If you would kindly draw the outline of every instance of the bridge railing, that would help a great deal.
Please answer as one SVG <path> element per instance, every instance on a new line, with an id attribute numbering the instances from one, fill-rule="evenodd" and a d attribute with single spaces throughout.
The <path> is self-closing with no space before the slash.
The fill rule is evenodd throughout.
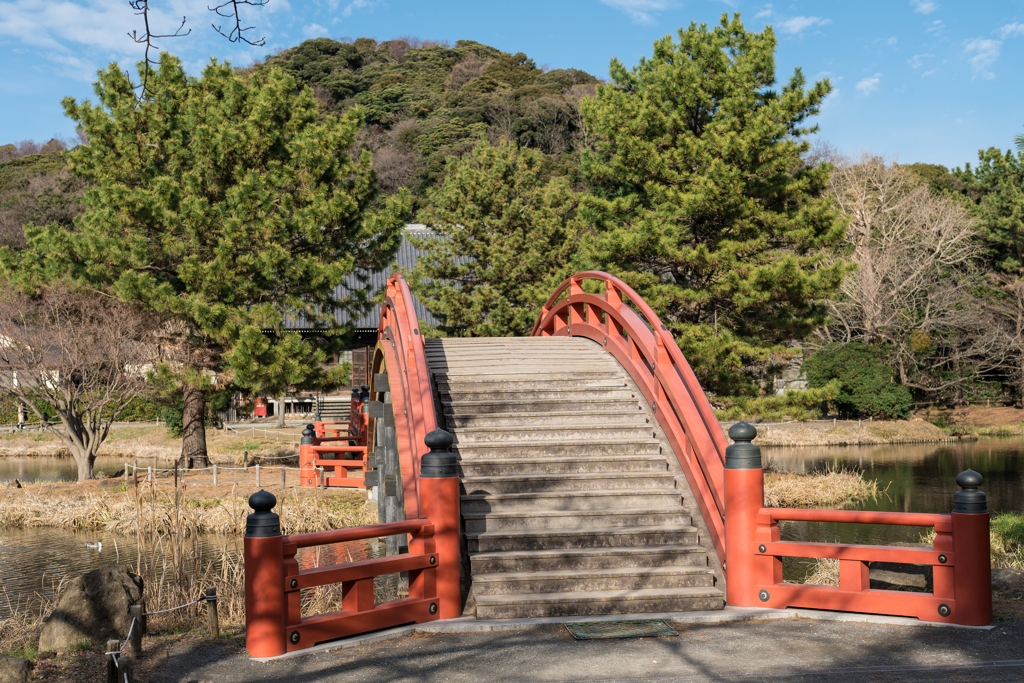
<path id="1" fill-rule="evenodd" d="M 451 434 L 437 429 L 424 439 L 430 451 L 422 456 L 421 487 L 424 497 L 423 516 L 406 521 L 303 534 L 282 535 L 279 516 L 273 511 L 277 498 L 262 489 L 248 499 L 254 511 L 247 519 L 244 547 L 246 612 L 246 647 L 253 658 L 274 657 L 342 637 L 403 624 L 458 617 L 461 613 L 461 571 L 459 521 L 459 480 L 454 456 L 447 450 L 452 444 Z M 373 539 L 400 534 L 409 534 L 409 553 L 300 570 L 295 554 L 302 548 Z M 333 584 L 342 585 L 342 609 L 328 614 L 301 616 L 301 591 Z M 375 603 L 374 578 L 398 572 L 409 572 L 409 598 Z"/>
<path id="2" fill-rule="evenodd" d="M 719 558 L 725 559 L 724 453 L 727 443 L 715 415 L 692 370 L 669 331 L 650 307 L 634 290 L 619 279 L 607 273 L 588 270 L 574 275 L 559 286 L 545 304 L 532 332 L 532 336 L 585 336 L 601 344 L 623 365 L 652 407 L 655 417 L 672 446 L 693 492 Z M 604 284 L 603 294 L 589 294 L 583 290 L 585 280 L 595 280 Z"/>
<path id="3" fill-rule="evenodd" d="M 726 463 L 727 602 L 732 606 L 795 607 L 915 617 L 922 620 L 986 626 L 992 620 L 989 520 L 985 494 L 977 489 L 982 483 L 981 474 L 968 470 L 956 478 L 963 489 L 954 495 L 952 514 L 940 514 L 771 508 L 763 507 L 763 469 L 760 462 L 760 449 L 751 443 L 757 432 L 752 426 L 742 422 L 730 428 L 730 435 L 736 443 L 728 448 Z M 782 541 L 777 523 L 784 520 L 797 521 L 892 525 L 933 528 L 936 533 L 931 548 Z M 871 589 L 869 567 L 870 562 L 902 563 L 932 567 L 932 593 Z M 784 583 L 782 558 L 831 558 L 839 561 L 839 587 Z"/>
<path id="4" fill-rule="evenodd" d="M 425 436 L 438 428 L 432 385 L 426 359 L 424 340 L 420 332 L 411 294 L 406 281 L 402 275 L 395 273 L 388 279 L 385 300 L 382 306 L 378 347 L 383 352 L 394 413 L 405 506 L 406 517 L 410 519 L 420 516 L 420 510 L 425 504 L 419 485 L 421 465 L 419 455 Z"/>

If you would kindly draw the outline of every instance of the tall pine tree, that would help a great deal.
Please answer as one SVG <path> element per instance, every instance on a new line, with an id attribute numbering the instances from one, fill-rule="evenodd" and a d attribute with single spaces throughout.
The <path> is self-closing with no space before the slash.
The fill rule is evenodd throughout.
<path id="1" fill-rule="evenodd" d="M 54 226 L 27 228 L 28 248 L 18 253 L 7 251 L 0 260 L 28 285 L 67 273 L 84 284 L 109 291 L 163 317 L 168 360 L 158 375 L 184 393 L 183 458 L 206 463 L 205 401 L 214 379 L 275 396 L 288 386 L 309 387 L 339 382 L 347 370 L 343 366 L 325 372 L 326 351 L 342 337 L 325 334 L 317 345 L 284 328 L 286 319 L 303 317 L 305 326 L 335 328 L 333 311 L 340 307 L 357 313 L 366 305 L 367 291 L 357 290 L 335 299 L 335 287 L 352 271 L 371 271 L 386 265 L 398 247 L 406 194 L 400 194 L 375 215 L 369 212 L 376 188 L 368 153 L 354 159 L 350 153 L 360 122 L 359 110 L 321 119 L 309 88 L 296 94 L 294 80 L 276 69 L 240 77 L 226 64 L 211 61 L 198 80 L 186 75 L 178 58 L 162 54 L 158 69 L 148 74 L 148 98 L 138 100 L 128 76 L 114 64 L 101 73 L 95 88 L 99 105 L 64 99 L 65 111 L 88 136 L 89 142 L 69 153 L 71 172 L 94 183 L 85 196 L 86 210 L 70 231 Z"/>
<path id="2" fill-rule="evenodd" d="M 428 202 L 418 218 L 439 233 L 437 238 L 417 240 L 417 246 L 426 249 L 410 276 L 410 287 L 441 322 L 442 332 L 459 336 L 528 336 L 543 304 L 554 287 L 571 273 L 570 261 L 578 247 L 581 224 L 578 215 L 579 195 L 573 192 L 563 177 L 544 182 L 543 154 L 502 142 L 497 147 L 482 139 L 470 153 L 459 159 L 449 159 L 443 184 L 428 193 Z"/>
<path id="3" fill-rule="evenodd" d="M 583 171 L 593 193 L 583 212 L 597 229 L 587 257 L 596 265 L 622 277 L 652 305 L 672 331 L 706 389 L 720 393 L 752 393 L 757 389 L 745 368 L 768 362 L 786 340 L 802 337 L 826 319 L 821 299 L 835 291 L 848 267 L 843 263 L 825 266 L 819 250 L 841 243 L 845 224 L 825 195 L 829 166 L 806 167 L 799 156 L 809 148 L 803 138 L 818 129 L 805 123 L 832 88 L 826 79 L 806 90 L 799 68 L 785 86 L 776 90 L 774 53 L 776 41 L 770 26 L 760 33 L 745 31 L 738 14 L 710 30 L 705 23 L 678 30 L 678 43 L 668 35 L 654 44 L 654 54 L 629 71 L 616 59 L 610 66 L 612 82 L 598 87 L 597 96 L 582 103 L 588 129 L 597 136 L 596 150 L 583 157 Z"/>

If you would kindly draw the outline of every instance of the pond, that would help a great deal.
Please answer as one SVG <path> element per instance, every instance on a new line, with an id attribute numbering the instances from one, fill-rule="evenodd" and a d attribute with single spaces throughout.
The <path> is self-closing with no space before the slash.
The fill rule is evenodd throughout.
<path id="1" fill-rule="evenodd" d="M 76 462 L 71 457 L 37 456 L 20 457 L 0 458 L 0 482 L 8 482 L 16 479 L 23 483 L 42 481 L 77 481 L 78 471 Z M 125 462 L 124 458 L 105 457 L 99 456 L 94 463 L 94 472 L 111 476 L 124 470 Z M 172 459 L 162 459 L 148 458 L 137 462 L 139 467 L 172 468 L 174 463 Z"/>

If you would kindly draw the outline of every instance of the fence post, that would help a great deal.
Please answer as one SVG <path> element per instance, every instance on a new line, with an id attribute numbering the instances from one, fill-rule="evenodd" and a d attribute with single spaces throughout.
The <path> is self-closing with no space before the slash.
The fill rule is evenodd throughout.
<path id="1" fill-rule="evenodd" d="M 282 490 L 286 489 L 286 465 L 282 464 L 281 469 L 281 482 Z"/>
<path id="2" fill-rule="evenodd" d="M 991 564 L 990 553 L 990 523 L 986 494 L 978 488 L 984 483 L 982 475 L 969 469 L 957 475 L 956 482 L 962 489 L 954 494 L 952 515 L 953 548 L 956 559 L 954 579 L 955 622 L 963 625 L 984 626 L 992 622 Z"/>
<path id="3" fill-rule="evenodd" d="M 218 475 L 217 466 L 215 462 L 212 466 L 213 474 L 213 484 L 215 487 L 218 483 Z"/>
<path id="4" fill-rule="evenodd" d="M 131 605 L 129 609 L 129 613 L 135 623 L 131 631 L 131 636 L 130 640 L 133 655 L 140 658 L 143 652 L 142 647 L 142 637 L 144 629 L 144 617 L 142 605 Z"/>
<path id="5" fill-rule="evenodd" d="M 205 594 L 210 634 L 212 638 L 219 638 L 219 625 L 217 601 L 217 591 L 215 586 L 211 586 L 206 588 Z"/>
<path id="6" fill-rule="evenodd" d="M 120 649 L 120 642 L 117 640 L 108 640 L 106 643 L 106 666 L 107 675 L 106 676 L 107 683 L 116 683 L 117 679 L 117 666 L 114 653 Z"/>
<path id="7" fill-rule="evenodd" d="M 244 451 L 243 454 L 243 467 L 246 471 L 248 468 L 248 451 Z"/>
<path id="8" fill-rule="evenodd" d="M 153 469 L 151 466 L 147 468 L 147 482 L 152 482 L 153 480 Z"/>
<path id="9" fill-rule="evenodd" d="M 125 655 L 119 658 L 118 663 L 118 673 L 119 683 L 134 683 L 133 673 L 134 675 L 133 657 Z"/>
<path id="10" fill-rule="evenodd" d="M 422 456 L 420 474 L 420 498 L 422 509 L 421 516 L 430 520 L 434 527 L 434 538 L 439 564 L 436 574 L 436 585 L 440 619 L 456 618 L 462 614 L 461 591 L 461 542 L 459 530 L 460 512 L 459 477 L 456 457 L 449 450 L 453 442 L 452 434 L 438 428 L 425 436 L 424 443 L 431 450 Z"/>
<path id="11" fill-rule="evenodd" d="M 285 632 L 286 602 L 284 588 L 283 539 L 281 533 L 279 516 L 272 511 L 277 502 L 274 494 L 261 490 L 249 497 L 249 506 L 255 511 L 247 517 L 244 545 L 246 646 L 251 657 L 268 657 L 286 653 Z"/>
<path id="12" fill-rule="evenodd" d="M 259 462 L 255 465 L 257 484 L 258 487 L 261 486 L 261 470 Z"/>
<path id="13" fill-rule="evenodd" d="M 757 436 L 757 429 L 745 422 L 740 422 L 729 428 L 729 436 L 735 443 L 727 447 L 725 459 L 725 484 L 726 584 L 727 604 L 734 606 L 756 606 L 755 588 L 756 584 L 755 549 L 756 517 L 764 502 L 763 477 L 760 448 L 750 442 Z"/>
<path id="14" fill-rule="evenodd" d="M 305 486 L 310 487 L 314 486 L 313 478 L 315 474 L 314 462 L 316 455 L 312 448 L 314 444 L 314 426 L 308 423 L 302 432 L 302 437 L 300 443 L 300 486 Z"/>

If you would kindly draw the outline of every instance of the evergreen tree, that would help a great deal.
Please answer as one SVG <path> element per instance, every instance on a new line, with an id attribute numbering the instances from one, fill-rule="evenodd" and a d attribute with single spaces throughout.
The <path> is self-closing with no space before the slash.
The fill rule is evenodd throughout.
<path id="1" fill-rule="evenodd" d="M 832 88 L 826 79 L 807 90 L 799 68 L 781 90 L 775 88 L 774 35 L 770 26 L 761 33 L 745 31 L 738 14 L 711 30 L 704 24 L 678 30 L 678 44 L 668 35 L 654 44 L 654 54 L 629 71 L 616 59 L 610 65 L 612 82 L 598 87 L 597 97 L 583 101 L 583 112 L 589 129 L 597 138 L 596 151 L 583 157 L 583 172 L 594 193 L 583 212 L 598 230 L 589 245 L 589 257 L 598 266 L 624 279 L 648 301 L 673 332 L 705 388 L 718 393 L 749 393 L 757 390 L 745 368 L 769 362 L 785 340 L 803 337 L 826 319 L 822 299 L 835 291 L 848 267 L 845 263 L 825 265 L 820 249 L 841 243 L 845 224 L 824 194 L 830 166 L 804 166 L 799 156 L 810 148 L 804 137 L 818 129 L 806 123 Z"/>
<path id="2" fill-rule="evenodd" d="M 963 190 L 967 197 L 975 201 L 973 213 L 979 219 L 982 232 L 989 246 L 990 254 L 998 271 L 1018 277 L 1024 277 L 1024 148 L 1015 154 L 1009 150 L 1004 153 L 995 147 L 979 152 L 979 163 L 973 168 L 967 163 L 964 170 L 957 169 L 954 174 L 963 184 Z"/>
<path id="3" fill-rule="evenodd" d="M 367 305 L 367 291 L 358 289 L 336 299 L 335 288 L 352 271 L 370 271 L 385 265 L 398 247 L 405 194 L 401 194 L 377 215 L 366 214 L 376 187 L 368 153 L 354 159 L 350 153 L 361 120 L 358 109 L 338 118 L 319 120 L 315 101 L 307 88 L 296 95 L 294 79 L 275 69 L 239 77 L 228 65 L 211 61 L 200 79 L 189 78 L 176 57 L 165 54 L 147 79 L 152 97 L 138 100 L 127 75 L 114 65 L 101 72 L 96 87 L 99 105 L 64 99 L 65 112 L 87 133 L 90 142 L 69 153 L 71 172 L 95 184 L 85 193 L 85 211 L 71 232 L 56 225 L 26 228 L 28 247 L 20 252 L 4 251 L 1 261 L 27 285 L 49 281 L 63 273 L 162 316 L 167 361 L 157 374 L 184 394 L 183 458 L 206 463 L 204 420 L 206 395 L 217 381 L 277 396 L 289 385 L 304 388 L 341 382 L 348 368 L 323 369 L 326 353 L 341 337 L 327 333 L 315 344 L 284 328 L 285 318 L 304 318 L 306 326 L 333 328 L 336 307 L 358 312 Z"/>
<path id="4" fill-rule="evenodd" d="M 580 231 L 577 209 L 579 199 L 562 177 L 543 182 L 543 154 L 502 142 L 496 147 L 483 140 L 462 159 L 449 159 L 444 184 L 428 193 L 428 203 L 418 219 L 438 232 L 438 238 L 418 240 L 416 245 L 427 250 L 410 276 L 410 287 L 440 321 L 443 333 L 462 336 L 528 336 L 543 304 L 555 285 L 570 274 L 569 261 L 575 252 Z"/>

